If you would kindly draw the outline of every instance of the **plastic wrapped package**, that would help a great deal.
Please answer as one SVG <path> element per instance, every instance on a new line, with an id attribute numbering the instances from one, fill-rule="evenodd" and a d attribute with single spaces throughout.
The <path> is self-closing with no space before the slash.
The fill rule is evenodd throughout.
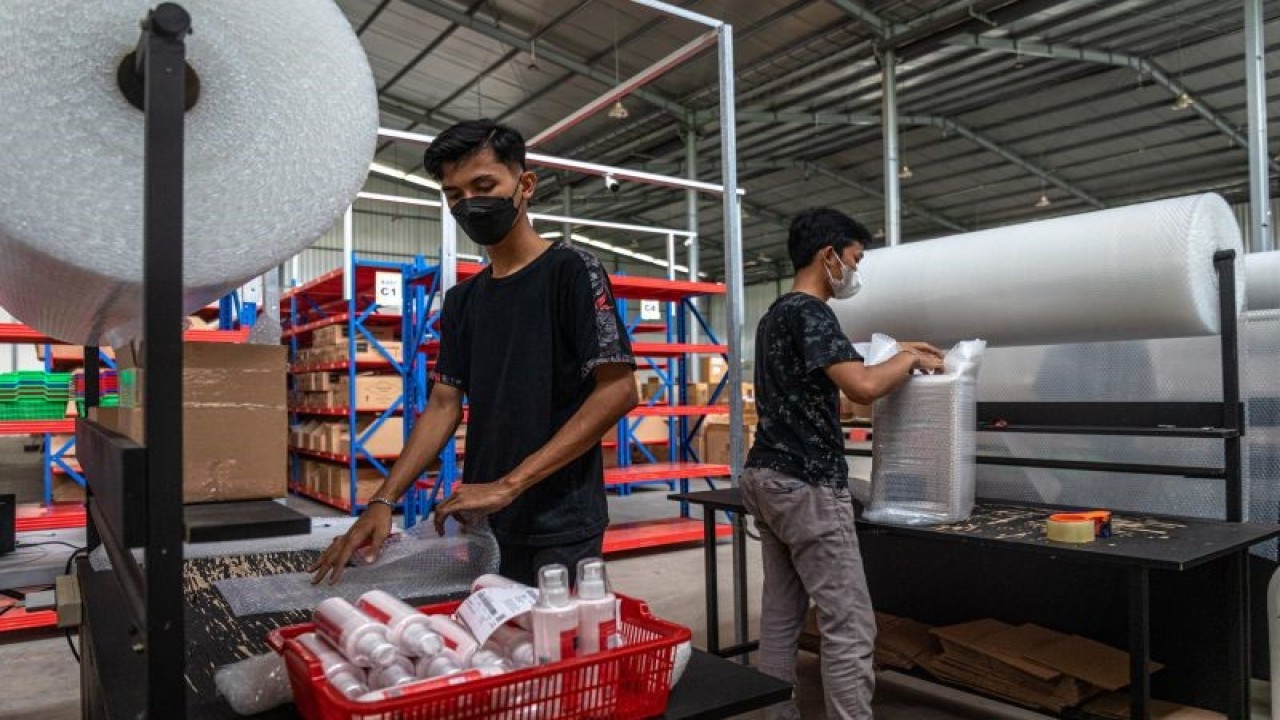
<path id="1" fill-rule="evenodd" d="M 485 522 L 463 527 L 451 520 L 446 526 L 446 534 L 438 537 L 430 523 L 420 524 L 402 534 L 400 541 L 385 545 L 381 556 L 376 562 L 347 568 L 340 583 L 312 585 L 310 573 L 290 573 L 260 577 L 230 578 L 214 583 L 236 616 L 310 608 L 331 597 L 340 597 L 355 604 L 363 593 L 378 589 L 400 598 L 440 597 L 465 594 L 474 578 L 481 574 L 496 572 L 499 560 L 498 544 Z"/>
<path id="2" fill-rule="evenodd" d="M 267 711 L 292 701 L 292 691 L 288 674 L 283 658 L 274 652 L 251 657 L 219 668 L 215 675 L 215 685 L 219 694 L 238 715 L 253 715 Z"/>
<path id="3" fill-rule="evenodd" d="M 870 506 L 863 517 L 874 522 L 911 525 L 951 524 L 968 518 L 974 503 L 976 476 L 976 380 L 985 344 L 984 340 L 961 341 L 945 355 L 945 372 L 937 375 L 916 375 L 895 392 L 876 401 L 874 408 L 875 424 Z M 869 366 L 883 361 L 897 353 L 896 341 L 877 335 L 865 356 Z"/>

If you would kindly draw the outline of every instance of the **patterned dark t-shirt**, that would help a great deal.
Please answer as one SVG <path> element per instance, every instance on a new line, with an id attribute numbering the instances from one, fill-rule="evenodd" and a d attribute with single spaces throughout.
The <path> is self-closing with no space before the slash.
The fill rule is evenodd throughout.
<path id="1" fill-rule="evenodd" d="M 839 362 L 863 361 L 842 331 L 834 313 L 827 304 L 808 294 L 791 292 L 777 299 L 761 319 L 756 333 L 755 382 L 759 420 L 755 441 L 746 461 L 746 467 L 771 469 L 812 484 L 846 488 L 848 481 L 848 467 L 843 454 L 843 436 L 839 422 L 839 390 L 823 370 Z"/>

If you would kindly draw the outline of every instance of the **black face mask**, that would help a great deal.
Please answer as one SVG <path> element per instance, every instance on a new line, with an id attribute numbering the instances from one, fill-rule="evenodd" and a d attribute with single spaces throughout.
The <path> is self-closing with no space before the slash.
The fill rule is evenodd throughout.
<path id="1" fill-rule="evenodd" d="M 482 196 L 462 199 L 452 206 L 451 212 L 457 223 L 473 241 L 482 246 L 489 246 L 498 243 L 509 234 L 518 219 L 518 209 L 513 200 L 519 193 L 519 186 L 511 197 Z"/>

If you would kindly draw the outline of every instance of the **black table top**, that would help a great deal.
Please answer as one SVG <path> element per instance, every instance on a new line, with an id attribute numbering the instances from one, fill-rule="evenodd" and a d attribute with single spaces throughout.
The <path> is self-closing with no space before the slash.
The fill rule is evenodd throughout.
<path id="1" fill-rule="evenodd" d="M 1050 541 L 1045 535 L 1044 522 L 1049 513 L 1066 511 L 1070 508 L 1015 505 L 996 501 L 978 503 L 968 521 L 950 525 L 917 527 L 858 521 L 859 530 L 873 534 L 917 537 L 923 539 L 966 543 L 980 546 L 1020 549 L 1088 563 L 1180 570 L 1192 568 L 1280 535 L 1280 525 L 1269 523 L 1233 523 L 1224 521 L 1139 515 L 1122 513 L 1113 514 L 1113 536 L 1085 544 L 1068 544 Z M 702 505 L 710 509 L 746 513 L 739 488 L 727 488 L 718 490 L 673 494 L 668 499 Z"/>
<path id="2" fill-rule="evenodd" d="M 225 558 L 188 559 L 185 563 L 187 678 L 187 717 L 203 720 L 230 720 L 238 717 L 216 693 L 212 680 L 217 667 L 269 651 L 264 638 L 270 629 L 309 620 L 306 612 L 296 611 L 235 618 L 212 582 L 225 577 L 298 571 L 308 566 L 316 554 L 305 551 Z M 706 719 L 723 718 L 775 704 L 789 698 L 790 686 L 752 669 L 694 649 L 685 675 L 672 691 L 665 718 Z M 129 681 L 143 670 L 128 662 L 103 666 L 104 680 L 116 687 L 140 691 L 140 683 Z M 93 615 L 102 624 L 127 625 L 125 613 L 106 609 Z M 299 717 L 291 705 L 252 717 L 258 720 L 272 720 Z M 113 585 L 108 573 L 85 573 L 85 581 L 96 586 Z M 411 601 L 424 603 L 435 599 L 419 598 Z M 137 659 L 131 652 L 127 660 Z"/>

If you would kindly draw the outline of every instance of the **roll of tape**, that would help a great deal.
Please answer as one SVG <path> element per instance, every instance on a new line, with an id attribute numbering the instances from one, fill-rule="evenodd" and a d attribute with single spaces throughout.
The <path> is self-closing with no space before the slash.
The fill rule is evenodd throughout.
<path id="1" fill-rule="evenodd" d="M 199 98 L 185 120 L 185 310 L 190 312 L 306 248 L 333 225 L 363 185 L 376 143 L 378 112 L 375 87 L 368 61 L 346 17 L 332 0 L 182 0 L 192 19 L 193 32 L 187 39 L 187 61 L 199 79 Z M 0 306 L 44 333 L 71 343 L 119 345 L 136 335 L 141 306 L 144 115 L 126 100 L 116 81 L 117 66 L 137 45 L 140 23 L 156 0 L 46 0 L 0 3 L 0 44 L 7 58 L 0 79 L 0 184 L 5 190 L 0 217 Z"/>
<path id="2" fill-rule="evenodd" d="M 1092 542 L 1095 538 L 1095 522 L 1093 518 L 1078 514 L 1057 514 L 1049 517 L 1047 521 L 1047 536 L 1049 540 L 1059 542 L 1080 544 Z"/>

